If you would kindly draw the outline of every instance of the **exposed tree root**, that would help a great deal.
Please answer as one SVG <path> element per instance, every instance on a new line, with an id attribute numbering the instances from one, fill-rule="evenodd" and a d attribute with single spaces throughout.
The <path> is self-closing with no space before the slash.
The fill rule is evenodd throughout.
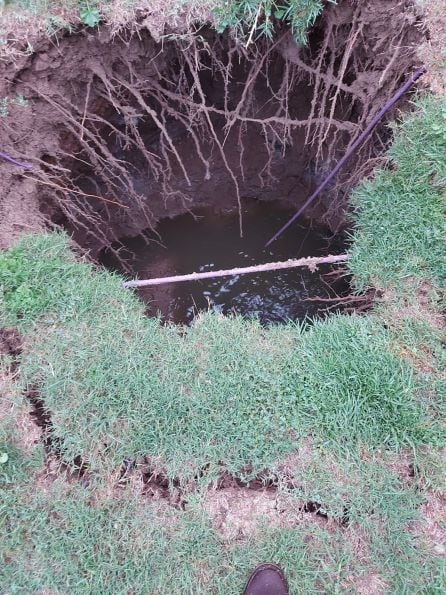
<path id="1" fill-rule="evenodd" d="M 35 170 L 31 176 L 52 193 L 47 194 L 69 224 L 108 248 L 119 239 L 117 221 L 132 220 L 140 231 L 154 228 L 157 219 L 149 196 L 152 191 L 162 196 L 166 206 L 178 202 L 184 211 L 193 207 L 198 180 L 209 181 L 218 162 L 233 186 L 242 224 L 243 189 L 249 181 L 247 166 L 254 150 L 263 153 L 256 172 L 262 188 L 280 180 L 277 155 L 283 158 L 294 144 L 305 139 L 305 158 L 308 170 L 316 182 L 357 138 L 413 66 L 415 49 L 413 15 L 406 5 L 395 0 L 384 5 L 345 0 L 338 5 L 327 6 L 310 37 L 309 48 L 295 43 L 289 30 L 280 32 L 275 40 L 244 44 L 202 28 L 158 45 L 138 31 L 139 40 L 123 32 L 120 41 L 115 41 L 112 58 L 93 56 L 85 62 L 82 79 L 69 81 L 73 92 L 68 94 L 62 85 L 14 80 L 16 86 L 50 107 L 50 115 L 57 120 L 57 132 L 62 141 L 43 158 L 44 150 L 32 160 Z M 348 190 L 373 169 L 386 146 L 378 131 L 353 160 L 351 172 L 343 174 L 329 189 L 330 197 L 339 201 L 326 214 L 327 220 L 344 208 Z M 10 138 L 21 136 L 20 128 L 8 121 Z M 298 95 L 304 87 L 313 89 L 311 97 L 304 102 Z M 143 174 L 147 190 L 134 183 L 136 174 Z M 250 144 L 253 137 L 261 139 L 262 147 Z M 185 137 L 191 142 L 185 149 L 179 140 Z M 137 154 L 138 164 L 129 162 L 129 156 Z M 195 151 L 195 164 L 191 170 L 191 150 Z"/>
<path id="2" fill-rule="evenodd" d="M 337 296 L 328 298 L 320 296 L 314 296 L 310 298 L 305 298 L 304 301 L 315 302 L 326 304 L 320 311 L 326 312 L 341 307 L 344 313 L 349 313 L 353 312 L 358 313 L 363 313 L 371 310 L 377 296 L 377 291 L 371 288 L 367 293 L 358 295 L 352 294 L 345 296 Z"/>

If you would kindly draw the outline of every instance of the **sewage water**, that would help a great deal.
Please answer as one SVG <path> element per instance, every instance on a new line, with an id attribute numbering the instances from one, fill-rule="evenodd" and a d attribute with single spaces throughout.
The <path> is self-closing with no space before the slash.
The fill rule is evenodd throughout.
<path id="1" fill-rule="evenodd" d="M 332 235 L 328 229 L 311 226 L 307 223 L 296 223 L 265 251 L 264 244 L 296 211 L 277 202 L 269 203 L 251 200 L 243 205 L 243 219 L 244 237 L 240 238 L 238 212 L 221 213 L 209 208 L 204 208 L 170 219 L 161 220 L 157 227 L 158 237 L 153 233 L 153 240 L 148 242 L 142 236 L 120 240 L 124 247 L 120 253 L 135 277 L 143 279 L 231 268 L 304 257 L 341 253 L 345 248 L 342 238 Z M 345 278 L 329 284 L 324 276 L 332 269 L 330 265 L 323 265 L 314 274 L 306 268 L 298 268 L 171 284 L 137 289 L 140 297 L 146 302 L 148 315 L 160 314 L 163 320 L 183 324 L 190 324 L 200 311 L 209 310 L 226 314 L 236 313 L 248 317 L 257 316 L 262 324 L 282 323 L 288 320 L 301 320 L 308 316 L 322 316 L 327 303 L 306 300 L 316 296 L 327 298 L 349 294 L 349 284 Z M 110 253 L 103 253 L 100 260 L 108 268 L 120 271 L 120 265 Z"/>

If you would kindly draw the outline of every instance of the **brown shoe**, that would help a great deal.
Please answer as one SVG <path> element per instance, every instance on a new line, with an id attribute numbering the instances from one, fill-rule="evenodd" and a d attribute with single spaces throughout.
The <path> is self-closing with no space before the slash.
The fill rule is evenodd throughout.
<path id="1" fill-rule="evenodd" d="M 288 595 L 289 591 L 287 582 L 283 573 L 278 565 L 265 563 L 257 566 L 251 575 L 245 588 L 243 595 Z"/>

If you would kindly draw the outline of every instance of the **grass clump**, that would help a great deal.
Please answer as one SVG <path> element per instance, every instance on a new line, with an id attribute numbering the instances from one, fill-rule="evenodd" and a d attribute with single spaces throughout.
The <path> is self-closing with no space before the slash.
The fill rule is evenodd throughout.
<path id="1" fill-rule="evenodd" d="M 108 495 L 96 481 L 82 487 L 79 483 L 68 482 L 63 476 L 43 478 L 37 484 L 34 477 L 20 480 L 0 491 L 0 561 L 0 585 L 10 593 L 43 591 L 86 593 L 188 593 L 237 594 L 241 592 L 249 574 L 256 565 L 266 560 L 280 564 L 286 572 L 292 593 L 358 592 L 363 582 L 375 581 L 390 592 L 420 592 L 440 581 L 441 565 L 425 551 L 419 549 L 409 529 L 421 497 L 376 460 L 369 465 L 358 457 L 349 461 L 346 468 L 340 458 L 335 463 L 349 473 L 349 481 L 346 485 L 335 471 L 327 478 L 327 457 L 315 457 L 301 475 L 307 482 L 325 486 L 319 496 L 331 505 L 338 490 L 342 490 L 349 519 L 343 525 L 331 522 L 316 523 L 297 514 L 290 525 L 273 527 L 261 522 L 252 528 L 254 532 L 241 535 L 229 542 L 219 533 L 214 515 L 204 512 L 201 498 L 207 498 L 206 493 L 190 498 L 185 510 L 174 509 L 162 501 L 153 501 L 124 487 Z"/>
<path id="2" fill-rule="evenodd" d="M 237 36 L 252 41 L 262 36 L 272 37 L 276 23 L 287 23 L 290 27 L 296 40 L 301 43 L 307 43 L 307 30 L 311 27 L 323 8 L 322 0 L 286 0 L 282 1 L 270 0 L 236 0 L 228 2 L 217 2 L 214 10 L 217 20 L 217 30 L 221 32 L 228 28 Z"/>
<path id="3" fill-rule="evenodd" d="M 33 469 L 41 467 L 43 462 L 43 445 L 39 443 L 40 433 L 30 418 L 30 411 L 23 399 L 13 370 L 14 360 L 12 356 L 1 351 L 1 340 L 0 342 L 0 490 L 6 486 L 13 484 L 18 481 L 26 480 Z M 2 319 L 0 307 L 0 324 Z"/>
<path id="4" fill-rule="evenodd" d="M 187 30 L 190 23 L 199 21 L 213 23 L 220 33 L 226 30 L 246 43 L 255 42 L 259 37 L 266 36 L 271 37 L 276 27 L 283 23 L 288 25 L 299 42 L 306 43 L 308 30 L 324 7 L 321 0 L 285 0 L 281 2 L 274 0 L 160 0 L 143 1 L 137 4 L 132 0 L 115 0 L 108 2 L 101 0 L 0 0 L 0 13 L 4 19 L 0 26 L 0 49 L 7 56 L 10 40 L 18 37 L 21 45 L 28 39 L 28 54 L 33 52 L 33 38 L 43 33 L 49 36 L 56 36 L 66 30 L 71 31 L 82 25 L 95 27 L 102 23 L 109 25 L 115 32 L 127 26 L 133 29 L 137 14 L 148 13 L 148 23 L 153 22 L 154 30 L 162 32 L 169 28 Z"/>
<path id="5" fill-rule="evenodd" d="M 390 159 L 389 167 L 377 172 L 373 180 L 362 183 L 353 194 L 352 202 L 355 207 L 355 229 L 349 265 L 358 289 L 374 286 L 382 289 L 401 286 L 405 279 L 412 277 L 429 282 L 435 287 L 443 287 L 446 276 L 446 213 L 444 197 L 446 186 L 446 100 L 442 97 L 430 96 L 417 101 L 417 111 L 403 120 L 389 153 Z"/>

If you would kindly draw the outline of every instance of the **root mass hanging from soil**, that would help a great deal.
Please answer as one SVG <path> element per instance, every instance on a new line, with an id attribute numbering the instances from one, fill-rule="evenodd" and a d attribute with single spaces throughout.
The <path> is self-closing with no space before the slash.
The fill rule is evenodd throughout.
<path id="1" fill-rule="evenodd" d="M 260 40 L 246 47 L 227 35 L 218 35 L 210 28 L 197 26 L 183 34 L 169 37 L 157 44 L 142 25 L 136 33 L 124 32 L 113 40 L 105 27 L 96 34 L 85 32 L 64 37 L 58 46 L 47 46 L 10 72 L 4 65 L 3 95 L 24 95 L 33 109 L 18 111 L 1 123 L 6 140 L 3 148 L 19 159 L 29 158 L 34 168 L 23 177 L 8 164 L 1 209 L 0 243 L 7 245 L 14 234 L 43 222 L 69 229 L 77 243 L 92 251 L 92 255 L 121 238 L 154 229 L 157 221 L 205 204 L 224 208 L 239 207 L 246 196 L 270 200 L 280 196 L 298 207 L 342 153 L 347 150 L 416 63 L 415 50 L 421 34 L 416 25 L 416 11 L 410 2 L 344 2 L 326 8 L 311 33 L 308 48 L 295 43 L 289 30 L 278 31 L 275 40 Z M 336 228 L 342 225 L 347 192 L 378 163 L 387 139 L 382 126 L 351 162 L 351 173 L 344 172 L 309 213 Z M 16 206 L 23 197 L 23 211 Z"/>

